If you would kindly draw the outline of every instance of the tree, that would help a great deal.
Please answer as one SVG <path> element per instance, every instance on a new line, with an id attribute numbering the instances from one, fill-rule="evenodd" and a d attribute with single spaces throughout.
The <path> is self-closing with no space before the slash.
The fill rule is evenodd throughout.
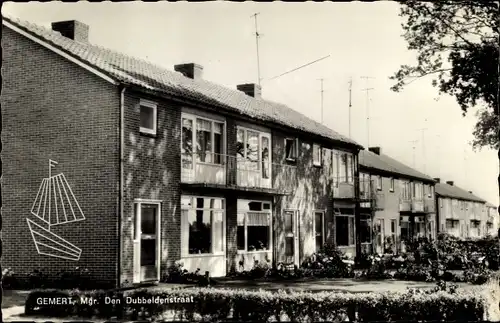
<path id="1" fill-rule="evenodd" d="M 408 49 L 417 52 L 417 62 L 414 66 L 404 65 L 390 78 L 396 82 L 391 89 L 397 92 L 414 81 L 426 77 L 432 77 L 432 85 L 438 88 L 439 93 L 454 96 L 464 115 L 472 108 L 477 108 L 477 122 L 473 133 L 474 137 L 472 145 L 475 150 L 487 147 L 498 150 L 498 157 L 500 161 L 500 135 L 499 94 L 500 90 L 499 67 L 500 47 L 499 43 L 500 27 L 499 3 L 495 1 L 410 1 L 401 2 L 400 15 L 404 20 L 402 27 L 404 32 L 403 36 L 408 45 Z M 500 174 L 498 180 L 500 196 Z"/>

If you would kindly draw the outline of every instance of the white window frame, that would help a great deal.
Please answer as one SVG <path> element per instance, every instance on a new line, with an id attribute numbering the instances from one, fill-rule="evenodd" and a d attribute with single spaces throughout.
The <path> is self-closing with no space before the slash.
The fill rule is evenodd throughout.
<path id="1" fill-rule="evenodd" d="M 314 217 L 313 218 L 313 228 L 314 228 L 313 232 L 313 236 L 315 248 L 316 248 L 316 214 L 321 214 L 321 231 L 322 243 L 322 247 L 324 247 L 326 239 L 325 238 L 325 231 L 326 233 L 325 226 L 325 216 L 326 212 L 325 210 L 317 209 L 315 210 L 313 210 Z M 316 252 L 319 252 L 321 250 L 316 250 Z"/>
<path id="2" fill-rule="evenodd" d="M 140 120 L 141 109 L 142 107 L 151 108 L 152 108 L 154 112 L 153 117 L 153 129 L 145 128 L 140 126 L 139 129 L 141 133 L 152 135 L 156 135 L 157 133 L 157 113 L 158 115 L 157 103 L 147 100 L 143 99 L 140 99 L 139 106 L 139 118 Z"/>
<path id="3" fill-rule="evenodd" d="M 133 251 L 133 281 L 137 283 L 141 282 L 140 277 L 140 267 L 141 247 L 141 240 L 142 232 L 139 230 L 142 226 L 142 205 L 154 205 L 157 207 L 156 222 L 156 230 L 155 234 L 156 240 L 156 261 L 155 265 L 157 270 L 157 280 L 160 280 L 161 264 L 161 255 L 162 251 L 161 249 L 162 239 L 161 235 L 162 229 L 162 200 L 144 199 L 134 199 L 133 204 L 134 215 L 133 220 L 134 220 L 132 234 L 134 250 Z"/>
<path id="4" fill-rule="evenodd" d="M 250 200 L 247 202 L 254 202 L 262 204 L 262 211 L 238 210 L 237 209 L 237 214 L 244 214 L 244 234 L 245 232 L 244 241 L 245 245 L 244 249 L 238 249 L 236 254 L 249 254 L 272 253 L 273 247 L 273 226 L 272 207 L 272 203 L 267 201 L 262 201 Z M 267 214 L 269 217 L 269 248 L 266 250 L 260 250 L 248 251 L 248 212 L 255 213 Z M 270 205 L 270 209 L 264 209 L 264 205 L 268 204 Z M 237 246 L 237 240 L 236 243 Z"/>
<path id="5" fill-rule="evenodd" d="M 312 152 L 313 158 L 313 165 L 316 166 L 322 166 L 322 161 L 323 155 L 322 150 L 322 146 L 318 144 L 314 143 L 313 144 Z M 315 148 L 317 148 L 318 157 L 315 153 Z"/>
<path id="6" fill-rule="evenodd" d="M 377 175 L 376 178 L 376 187 L 378 191 L 382 191 L 383 187 L 383 177 L 379 175 Z"/>
<path id="7" fill-rule="evenodd" d="M 298 138 L 294 138 L 288 137 L 289 138 L 285 138 L 284 141 L 285 146 L 284 147 L 285 159 L 288 161 L 294 162 L 297 161 L 299 153 L 298 151 L 299 149 Z M 285 154 L 287 154 L 287 149 L 286 149 L 288 141 L 293 141 L 293 143 L 295 147 L 295 156 L 291 157 L 289 157 Z"/>
<path id="8" fill-rule="evenodd" d="M 244 151 L 243 160 L 247 162 L 247 154 L 248 136 L 247 132 L 249 131 L 258 133 L 258 160 L 256 161 L 259 167 L 255 170 L 261 170 L 262 166 L 262 138 L 266 138 L 269 139 L 269 162 L 272 166 L 272 149 L 271 134 L 268 132 L 258 130 L 241 126 L 237 126 L 236 129 L 236 135 L 240 129 L 243 131 L 243 135 Z M 237 154 L 236 158 L 240 157 Z M 236 140 L 237 143 L 237 137 Z M 272 167 L 269 168 L 272 169 Z"/>
<path id="9" fill-rule="evenodd" d="M 181 204 L 181 258 L 205 257 L 225 255 L 227 247 L 226 242 L 227 237 L 226 232 L 227 223 L 226 210 L 226 199 L 221 197 L 211 196 L 183 195 L 181 195 L 181 202 L 183 198 L 191 198 L 191 207 L 186 207 Z M 222 212 L 223 223 L 222 240 L 222 251 L 213 252 L 214 244 L 213 245 L 214 232 L 215 226 L 211 223 L 211 235 L 212 244 L 210 253 L 196 254 L 189 254 L 189 222 L 186 226 L 187 219 L 182 215 L 183 210 L 195 211 L 197 210 Z M 224 207 L 223 209 L 197 208 L 195 206 L 195 198 L 211 199 L 215 199 L 222 200 Z M 187 236 L 186 242 L 188 244 L 184 247 L 184 238 L 186 234 Z M 188 230 L 184 232 L 184 227 Z"/>
<path id="10" fill-rule="evenodd" d="M 354 240 L 353 244 L 349 244 L 350 231 L 347 232 L 348 238 L 348 245 L 339 245 L 337 239 L 337 233 L 335 230 L 335 244 L 339 247 L 344 248 L 351 247 L 355 246 L 356 242 L 356 230 L 355 225 L 356 227 L 355 218 L 355 214 L 341 214 L 339 209 L 338 213 L 334 208 L 334 213 L 335 229 L 337 225 L 337 217 L 343 217 L 350 218 L 354 219 L 354 223 L 352 227 L 352 229 L 349 225 L 350 219 L 348 219 L 348 228 L 353 230 L 353 234 Z"/>
<path id="11" fill-rule="evenodd" d="M 191 120 L 192 124 L 192 156 L 193 159 L 192 162 L 194 164 L 223 165 L 227 163 L 224 158 L 222 157 L 226 155 L 227 144 L 227 140 L 226 121 L 217 120 L 199 116 L 193 114 L 185 113 L 181 113 L 181 153 L 183 146 L 183 138 L 182 133 L 183 119 Z M 221 156 L 221 162 L 222 163 L 218 164 L 213 161 L 215 160 L 212 156 L 212 162 L 206 162 L 198 161 L 196 157 L 197 151 L 196 152 L 197 140 L 197 119 L 206 121 L 211 122 L 211 153 L 214 157 L 214 151 L 215 147 L 214 142 L 215 135 L 214 130 L 214 123 L 218 123 L 223 124 L 222 135 L 222 149 L 220 154 Z"/>
<path id="12" fill-rule="evenodd" d="M 443 208 L 443 199 L 442 198 L 438 198 L 439 202 L 440 209 L 441 208 Z"/>
<path id="13" fill-rule="evenodd" d="M 391 177 L 390 180 L 390 185 L 389 192 L 394 192 L 395 181 L 394 177 Z"/>

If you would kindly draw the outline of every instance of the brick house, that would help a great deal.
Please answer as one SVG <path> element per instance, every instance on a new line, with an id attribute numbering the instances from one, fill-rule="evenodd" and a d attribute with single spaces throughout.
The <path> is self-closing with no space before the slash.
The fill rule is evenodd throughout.
<path id="1" fill-rule="evenodd" d="M 176 261 L 181 261 L 187 270 L 209 271 L 212 276 L 223 276 L 232 271 L 252 268 L 255 261 L 296 264 L 328 242 L 335 242 L 346 252 L 356 253 L 356 228 L 359 188 L 357 184 L 359 144 L 283 105 L 262 99 L 260 86 L 245 83 L 229 89 L 202 79 L 203 67 L 193 63 L 176 65 L 173 71 L 93 45 L 88 41 L 89 27 L 81 22 L 69 21 L 54 23 L 51 30 L 29 23 L 4 17 L 2 34 L 3 62 L 2 200 L 3 204 L 3 266 L 11 267 L 20 277 L 39 267 L 50 275 L 77 266 L 89 268 L 94 280 L 117 286 L 159 280 Z"/>
<path id="2" fill-rule="evenodd" d="M 439 222 L 439 232 L 447 233 L 460 238 L 476 238 L 486 236 L 490 230 L 488 226 L 493 226 L 492 220 L 488 215 L 486 201 L 472 193 L 455 185 L 454 181 L 449 181 L 442 183 L 440 179 L 436 177 L 436 189 L 437 215 Z"/>
<path id="3" fill-rule="evenodd" d="M 382 153 L 381 147 L 372 147 L 367 150 L 360 151 L 359 157 L 361 214 L 360 237 L 364 252 L 386 253 L 390 252 L 397 253 L 405 250 L 405 245 L 414 238 L 423 237 L 435 238 L 437 230 L 436 225 L 434 179 Z"/>

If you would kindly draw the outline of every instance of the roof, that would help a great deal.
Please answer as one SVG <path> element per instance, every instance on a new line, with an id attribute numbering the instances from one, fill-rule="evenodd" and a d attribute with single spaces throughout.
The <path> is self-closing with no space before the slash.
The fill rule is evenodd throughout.
<path id="1" fill-rule="evenodd" d="M 468 192 L 468 191 L 454 185 L 450 185 L 446 183 L 436 183 L 435 190 L 436 194 L 444 197 L 455 198 L 469 201 L 473 201 L 477 202 L 486 203 L 486 201 Z"/>
<path id="2" fill-rule="evenodd" d="M 186 77 L 178 72 L 169 70 L 141 59 L 131 57 L 121 53 L 88 43 L 80 42 L 64 37 L 58 32 L 24 21 L 3 16 L 3 20 L 26 32 L 40 41 L 53 46 L 76 59 L 96 69 L 120 83 L 137 86 L 141 88 L 215 106 L 253 118 L 304 131 L 331 140 L 353 145 L 362 148 L 360 144 L 313 120 L 283 104 L 261 99 L 255 99 L 235 89 L 231 89 L 205 80 L 194 80 Z"/>
<path id="3" fill-rule="evenodd" d="M 428 182 L 435 182 L 433 178 L 418 171 L 388 156 L 384 154 L 379 155 L 368 150 L 361 150 L 359 153 L 359 164 L 361 169 L 363 168 L 371 170 L 386 172 L 403 177 L 422 180 Z"/>
<path id="4" fill-rule="evenodd" d="M 495 209 L 498 207 L 493 204 L 488 202 L 487 203 L 486 201 L 486 206 L 491 208 L 495 208 Z"/>

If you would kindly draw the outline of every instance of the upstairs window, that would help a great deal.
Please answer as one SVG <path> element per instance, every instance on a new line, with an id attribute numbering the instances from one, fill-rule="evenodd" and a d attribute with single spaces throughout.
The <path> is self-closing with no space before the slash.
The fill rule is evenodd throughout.
<path id="1" fill-rule="evenodd" d="M 322 164 L 322 150 L 320 145 L 318 144 L 313 144 L 313 165 L 316 166 L 321 166 Z"/>
<path id="2" fill-rule="evenodd" d="M 390 187 L 389 191 L 392 192 L 394 192 L 394 185 L 395 181 L 394 178 L 391 178 L 390 181 Z"/>
<path id="3" fill-rule="evenodd" d="M 140 132 L 147 134 L 156 135 L 157 131 L 157 107 L 156 103 L 150 101 L 144 100 L 140 100 L 139 106 L 140 110 Z"/>
<path id="4" fill-rule="evenodd" d="M 298 140 L 293 138 L 286 138 L 285 141 L 285 156 L 286 160 L 291 161 L 296 161 L 296 160 L 298 156 Z"/>
<path id="5" fill-rule="evenodd" d="M 377 176 L 376 179 L 376 186 L 377 190 L 381 191 L 382 189 L 382 178 L 381 176 Z"/>

